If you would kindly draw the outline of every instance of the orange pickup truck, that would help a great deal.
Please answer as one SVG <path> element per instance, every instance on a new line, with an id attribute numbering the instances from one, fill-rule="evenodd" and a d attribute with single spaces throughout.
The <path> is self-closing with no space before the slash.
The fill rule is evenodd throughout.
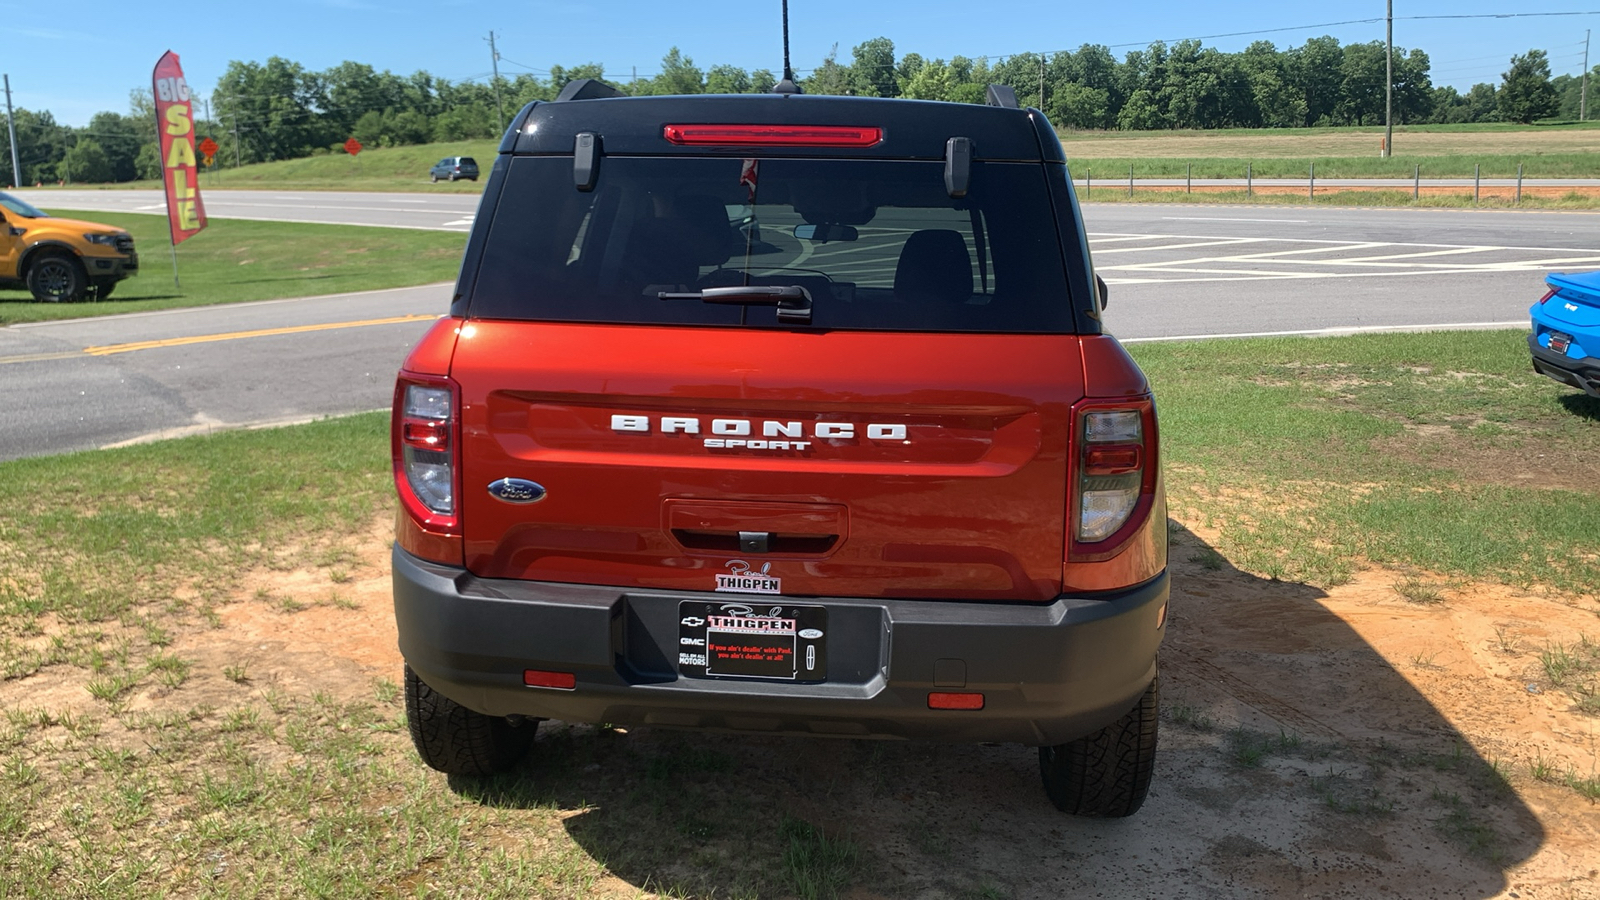
<path id="1" fill-rule="evenodd" d="M 108 299 L 118 282 L 137 273 L 139 264 L 132 237 L 123 230 L 97 223 L 50 216 L 16 197 L 0 191 L 0 289 L 27 289 L 40 302 L 75 302 L 93 294 L 96 299 Z"/>

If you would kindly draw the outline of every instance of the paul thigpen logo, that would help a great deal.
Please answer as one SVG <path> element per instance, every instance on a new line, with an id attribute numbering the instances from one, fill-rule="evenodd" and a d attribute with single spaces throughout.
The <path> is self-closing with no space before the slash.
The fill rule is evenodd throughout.
<path id="1" fill-rule="evenodd" d="M 781 593 L 781 579 L 768 574 L 771 564 L 766 562 L 758 572 L 754 572 L 746 561 L 734 559 L 726 563 L 729 573 L 719 573 L 716 577 L 716 591 L 725 592 L 776 594 Z"/>

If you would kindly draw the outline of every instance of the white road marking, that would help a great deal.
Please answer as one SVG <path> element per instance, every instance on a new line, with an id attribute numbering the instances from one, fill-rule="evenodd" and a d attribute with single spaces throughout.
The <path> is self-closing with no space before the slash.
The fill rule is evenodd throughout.
<path id="1" fill-rule="evenodd" d="M 1270 238 L 1213 238 L 1195 242 L 1170 245 L 1113 248 L 1108 250 L 1100 251 L 1095 255 L 1122 253 L 1154 252 L 1207 246 L 1222 246 L 1231 244 L 1252 243 L 1265 243 L 1277 240 Z"/>
<path id="2" fill-rule="evenodd" d="M 1121 235 L 1117 236 L 1103 237 L 1090 236 L 1088 239 L 1090 244 L 1095 245 L 1106 243 L 1112 243 L 1141 240 L 1153 240 L 1165 237 L 1164 235 Z"/>
<path id="3" fill-rule="evenodd" d="M 1256 240 L 1292 244 L 1321 244 L 1347 246 L 1362 243 L 1357 241 L 1330 239 L 1298 238 L 1252 238 Z M 1487 246 L 1486 249 L 1501 250 L 1523 250 L 1541 252 L 1591 252 L 1597 248 L 1517 246 Z M 1485 246 L 1438 243 L 1390 241 L 1383 243 L 1389 246 L 1401 247 L 1448 248 Z M 1156 238 L 1201 241 L 1216 241 L 1223 237 L 1218 235 L 1168 234 L 1148 235 Z M 1120 236 L 1135 236 L 1127 233 L 1111 233 Z"/>
<path id="4" fill-rule="evenodd" d="M 470 217 L 443 223 L 442 227 L 448 228 L 454 226 L 473 225 L 474 219 Z"/>
<path id="5" fill-rule="evenodd" d="M 1373 326 L 1339 326 L 1320 329 L 1292 330 L 1218 334 L 1201 334 L 1118 339 L 1122 344 L 1207 340 L 1223 338 L 1244 338 L 1294 336 L 1335 336 L 1361 333 L 1410 332 L 1445 330 L 1479 330 L 1529 326 L 1526 320 L 1504 322 L 1446 323 L 1415 325 Z"/>
<path id="6" fill-rule="evenodd" d="M 1107 285 L 1201 283 L 1239 281 L 1306 280 L 1353 278 L 1393 278 L 1409 276 L 1431 276 L 1465 274 L 1491 274 L 1496 271 L 1514 273 L 1518 272 L 1539 273 L 1542 269 L 1514 269 L 1489 270 L 1474 268 L 1459 269 L 1382 271 L 1378 272 L 1302 272 L 1298 273 L 1274 272 L 1253 273 L 1236 270 L 1187 269 L 1175 271 L 1185 274 L 1211 274 L 1219 277 L 1185 278 L 1134 278 L 1120 279 L 1106 278 Z"/>
<path id="7" fill-rule="evenodd" d="M 1201 240 L 1196 236 L 1178 238 L 1196 243 L 1126 246 L 1094 251 L 1096 256 L 1134 254 L 1135 258 L 1096 266 L 1102 274 L 1122 273 L 1124 277 L 1107 277 L 1108 284 L 1138 284 L 1319 279 L 1474 273 L 1537 273 L 1565 267 L 1586 268 L 1600 264 L 1600 249 L 1339 241 L 1310 239 L 1250 238 Z M 1171 259 L 1137 259 L 1137 254 L 1149 255 L 1186 247 L 1214 247 L 1243 243 L 1276 245 L 1278 249 Z M 1514 258 L 1538 253 L 1535 258 Z M 1136 236 L 1117 235 L 1130 240 Z"/>
<path id="8" fill-rule="evenodd" d="M 1295 220 L 1252 218 L 1206 217 L 1162 217 L 1165 221 L 1198 221 L 1221 222 L 1239 222 L 1281 224 L 1309 224 L 1309 220 Z"/>

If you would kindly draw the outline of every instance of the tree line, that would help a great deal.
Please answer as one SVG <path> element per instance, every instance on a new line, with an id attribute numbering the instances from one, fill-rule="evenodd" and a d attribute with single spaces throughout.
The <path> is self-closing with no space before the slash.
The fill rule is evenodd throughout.
<path id="1" fill-rule="evenodd" d="M 1105 45 L 1085 44 L 1075 51 L 982 58 L 928 59 L 914 52 L 897 56 L 894 42 L 882 36 L 853 47 L 849 62 L 839 60 L 837 46 L 799 81 L 806 92 L 982 103 L 988 83 L 1009 84 L 1025 105 L 1038 106 L 1060 130 L 1133 130 L 1320 127 L 1383 124 L 1385 111 L 1385 49 L 1382 42 L 1343 44 L 1325 35 L 1282 50 L 1263 40 L 1231 54 L 1188 40 L 1128 52 L 1119 61 Z M 421 70 L 406 77 L 350 61 L 316 72 L 279 56 L 262 63 L 232 61 L 210 95 L 196 101 L 197 130 L 220 145 L 214 165 L 234 165 L 339 153 L 350 136 L 371 148 L 498 137 L 508 116 L 530 100 L 551 100 L 573 79 L 606 77 L 601 65 L 553 66 L 546 78 L 527 73 L 483 82 L 446 80 Z M 1478 83 L 1465 93 L 1431 84 L 1428 54 L 1396 47 L 1393 59 L 1395 124 L 1509 122 L 1578 118 L 1581 77 L 1551 76 L 1546 52 L 1536 49 L 1513 57 L 1498 84 Z M 100 112 L 83 129 L 58 125 L 49 111 L 16 110 L 15 123 L 24 184 L 52 182 L 101 183 L 161 177 L 150 91 L 135 89 L 128 113 Z M 657 73 L 645 79 L 606 79 L 629 95 L 768 92 L 777 80 L 771 70 L 719 65 L 704 69 L 672 47 Z M 0 172 L 10 170 L 9 139 L 0 127 Z"/>

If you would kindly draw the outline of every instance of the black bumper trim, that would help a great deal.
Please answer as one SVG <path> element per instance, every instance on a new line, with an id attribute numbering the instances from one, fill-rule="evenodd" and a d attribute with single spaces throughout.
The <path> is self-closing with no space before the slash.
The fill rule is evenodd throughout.
<path id="1" fill-rule="evenodd" d="M 1590 357 L 1576 360 L 1538 345 L 1536 334 L 1530 334 L 1527 339 L 1534 371 L 1557 381 L 1582 390 L 1594 397 L 1600 398 L 1600 360 Z"/>
<path id="2" fill-rule="evenodd" d="M 786 602 L 826 605 L 829 617 L 829 683 L 679 678 L 676 672 L 679 600 L 742 601 L 741 595 L 628 589 L 620 587 L 479 579 L 464 570 L 421 561 L 396 546 L 393 553 L 394 596 L 400 647 L 407 662 L 429 686 L 470 708 L 492 715 L 519 715 L 583 722 L 864 737 L 1016 742 L 1033 745 L 1065 743 L 1104 727 L 1132 707 L 1155 675 L 1155 656 L 1165 629 L 1156 626 L 1170 593 L 1167 573 L 1127 591 L 1089 597 L 1063 596 L 1048 604 L 784 597 Z M 935 689 L 984 692 L 985 708 L 977 711 L 929 710 L 926 695 Z M 578 682 L 573 690 L 532 689 L 521 684 L 524 668 L 572 672 Z M 950 672 L 963 671 L 962 684 L 950 684 Z"/>

